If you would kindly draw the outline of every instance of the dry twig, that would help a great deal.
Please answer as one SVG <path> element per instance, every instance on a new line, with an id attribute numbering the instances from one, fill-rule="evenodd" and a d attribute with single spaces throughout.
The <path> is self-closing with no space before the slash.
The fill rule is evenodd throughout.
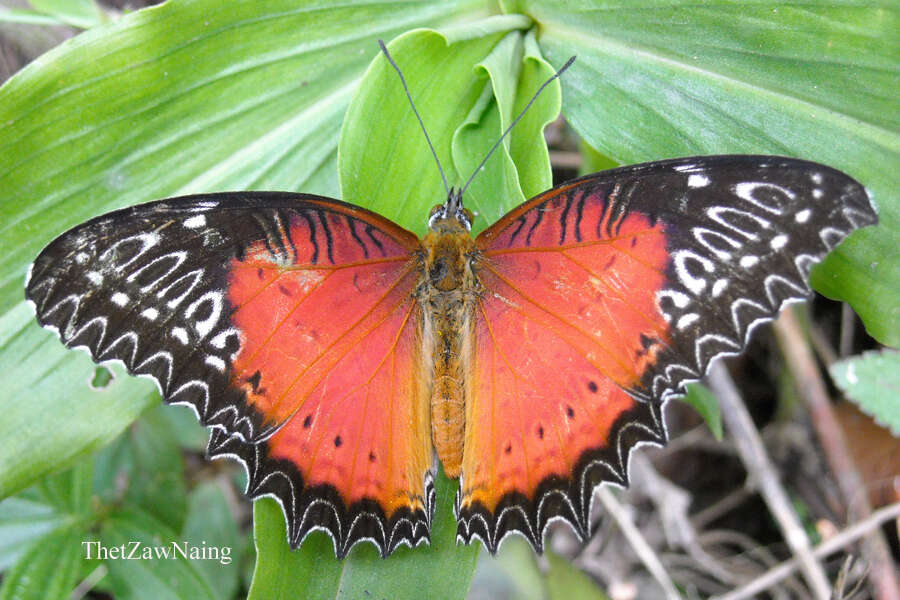
<path id="1" fill-rule="evenodd" d="M 867 519 L 856 523 L 840 532 L 831 538 L 815 547 L 813 551 L 814 557 L 823 558 L 855 542 L 858 538 L 866 535 L 880 527 L 881 524 L 889 520 L 900 518 L 900 503 L 895 503 L 872 513 Z M 715 600 L 743 600 L 754 597 L 785 578 L 798 568 L 798 560 L 794 558 L 777 565 L 747 585 L 721 596 L 717 596 Z"/>
<path id="2" fill-rule="evenodd" d="M 796 382 L 797 391 L 807 404 L 811 419 L 824 453 L 848 507 L 848 521 L 854 521 L 852 511 L 862 520 L 872 514 L 865 487 L 848 449 L 844 435 L 833 412 L 827 389 L 798 322 L 795 309 L 791 308 L 785 311 L 775 323 L 775 332 L 788 365 Z M 870 577 L 875 588 L 877 597 L 883 600 L 900 600 L 900 585 L 887 544 L 880 532 L 876 530 L 862 540 L 861 551 L 871 570 Z"/>
<path id="3" fill-rule="evenodd" d="M 709 371 L 709 383 L 722 405 L 722 415 L 752 482 L 759 490 L 784 535 L 786 542 L 800 562 L 801 571 L 817 598 L 826 599 L 830 597 L 830 585 L 823 568 L 812 555 L 809 541 L 796 515 L 788 497 L 766 452 L 759 434 L 727 370 L 721 363 L 717 362 Z"/>
<path id="4" fill-rule="evenodd" d="M 601 501 L 605 509 L 616 522 L 625 537 L 650 573 L 663 589 L 667 598 L 674 600 L 681 599 L 678 591 L 662 564 L 659 558 L 644 538 L 623 507 L 607 486 L 600 486 L 595 493 L 595 497 Z"/>

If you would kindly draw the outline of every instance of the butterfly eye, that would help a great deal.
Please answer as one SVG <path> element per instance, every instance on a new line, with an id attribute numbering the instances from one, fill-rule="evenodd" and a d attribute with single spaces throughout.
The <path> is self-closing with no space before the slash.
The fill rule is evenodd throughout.
<path id="1" fill-rule="evenodd" d="M 446 216 L 445 209 L 445 205 L 439 204 L 432 208 L 429 214 L 428 224 L 430 228 L 433 228 L 435 221 Z"/>
<path id="2" fill-rule="evenodd" d="M 467 208 L 460 207 L 457 211 L 455 216 L 465 227 L 468 232 L 471 228 L 474 217 L 473 213 Z"/>

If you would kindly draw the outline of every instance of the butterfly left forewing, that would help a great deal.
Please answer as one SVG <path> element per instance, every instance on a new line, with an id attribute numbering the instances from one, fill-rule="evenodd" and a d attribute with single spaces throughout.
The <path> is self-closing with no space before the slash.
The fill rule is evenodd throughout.
<path id="1" fill-rule="evenodd" d="M 661 443 L 666 438 L 660 410 L 665 399 L 683 392 L 685 384 L 702 376 L 715 356 L 741 351 L 754 325 L 771 319 L 785 302 L 806 297 L 808 270 L 852 230 L 877 221 L 863 187 L 844 174 L 814 163 L 776 157 L 724 156 L 664 161 L 599 173 L 560 186 L 520 206 L 477 238 L 482 253 L 473 266 L 483 287 L 476 316 L 473 367 L 458 510 L 460 538 L 480 537 L 492 552 L 508 532 L 520 532 L 540 549 L 545 525 L 556 516 L 567 520 L 581 535 L 589 532 L 590 499 L 594 486 L 603 481 L 626 483 L 629 451 L 642 441 Z"/>
<path id="2" fill-rule="evenodd" d="M 415 262 L 418 238 L 376 214 L 334 200 L 302 194 L 245 192 L 176 198 L 133 207 L 98 217 L 58 237 L 37 257 L 25 289 L 41 324 L 56 330 L 67 347 L 83 346 L 96 361 L 120 360 L 132 374 L 152 376 L 167 402 L 191 404 L 203 424 L 214 428 L 208 454 L 241 458 L 250 473 L 250 496 L 275 495 L 285 508 L 291 545 L 296 546 L 311 529 L 324 529 L 333 536 L 336 553 L 343 557 L 358 540 L 369 539 L 386 555 L 402 543 L 415 544 L 427 538 L 431 511 L 431 449 L 423 368 L 416 343 L 421 312 L 411 296 L 418 278 Z"/>

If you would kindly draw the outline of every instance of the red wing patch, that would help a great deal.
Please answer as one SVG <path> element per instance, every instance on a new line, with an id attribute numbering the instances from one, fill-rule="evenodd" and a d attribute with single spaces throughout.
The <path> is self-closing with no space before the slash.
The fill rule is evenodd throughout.
<path id="1" fill-rule="evenodd" d="M 415 342 L 421 318 L 413 299 L 417 237 L 373 213 L 340 202 L 307 195 L 245 192 L 176 198 L 129 208 L 96 218 L 57 238 L 37 258 L 27 288 L 42 324 L 54 327 L 68 346 L 86 346 L 97 361 L 120 359 L 132 373 L 153 376 L 167 402 L 191 404 L 203 424 L 212 427 L 209 456 L 232 455 L 242 459 L 250 475 L 249 495 L 273 494 L 285 507 L 291 543 L 296 547 L 310 529 L 325 529 L 333 536 L 337 555 L 343 556 L 359 539 L 373 540 L 386 555 L 402 543 L 414 545 L 427 538 L 432 508 L 431 472 L 432 455 L 422 371 Z"/>
<path id="2" fill-rule="evenodd" d="M 291 249 L 294 259 L 285 263 L 275 259 L 263 240 L 232 261 L 229 291 L 233 324 L 241 331 L 244 342 L 233 363 L 233 385 L 242 387 L 253 410 L 262 416 L 261 443 L 274 470 L 296 483 L 290 503 L 294 504 L 291 543 L 297 546 L 309 530 L 330 523 L 337 554 L 343 557 L 360 538 L 373 538 L 386 554 L 402 543 L 414 544 L 426 538 L 430 516 L 430 472 L 432 460 L 428 407 L 416 343 L 421 317 L 412 292 L 419 278 L 411 253 L 368 225 L 357 228 L 341 215 L 292 215 L 276 244 Z M 307 499 L 309 489 L 321 490 Z M 334 512 L 328 519 L 321 512 Z"/>
<path id="3" fill-rule="evenodd" d="M 664 226 L 639 213 L 617 215 L 609 198 L 599 193 L 589 195 L 575 192 L 536 200 L 528 209 L 511 215 L 483 234 L 479 242 L 489 242 L 475 269 L 484 288 L 476 317 L 475 365 L 469 405 L 459 505 L 459 536 L 466 540 L 479 536 L 493 552 L 507 532 L 518 531 L 541 549 L 543 529 L 550 518 L 563 516 L 583 535 L 588 529 L 588 511 L 593 487 L 601 481 L 625 482 L 628 450 L 640 441 L 663 442 L 664 432 L 658 405 L 635 400 L 644 372 L 669 340 L 668 326 L 656 306 L 654 292 L 664 286 L 667 260 Z"/>

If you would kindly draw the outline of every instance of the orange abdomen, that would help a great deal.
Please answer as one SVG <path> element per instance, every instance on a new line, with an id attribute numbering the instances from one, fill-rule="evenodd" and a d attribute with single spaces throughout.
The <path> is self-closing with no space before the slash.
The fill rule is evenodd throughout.
<path id="1" fill-rule="evenodd" d="M 455 478 L 459 476 L 463 453 L 463 448 L 465 425 L 465 401 L 462 383 L 453 376 L 443 373 L 436 369 L 431 404 L 432 434 L 433 442 L 439 458 L 443 465 L 445 473 L 448 477 Z"/>

